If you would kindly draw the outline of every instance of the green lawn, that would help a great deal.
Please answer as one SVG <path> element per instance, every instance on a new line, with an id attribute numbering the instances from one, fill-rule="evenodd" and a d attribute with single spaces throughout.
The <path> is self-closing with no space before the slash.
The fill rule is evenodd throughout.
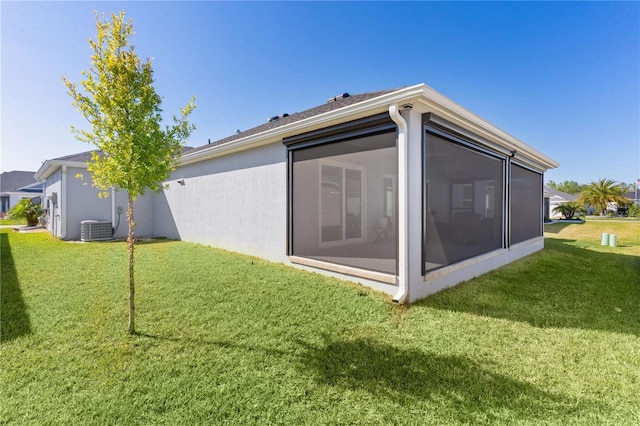
<path id="1" fill-rule="evenodd" d="M 640 223 L 589 223 L 546 225 L 546 250 L 409 307 L 393 305 L 387 297 L 354 285 L 253 258 L 192 244 L 162 240 L 140 243 L 138 251 L 137 300 L 139 336 L 127 336 L 127 254 L 124 242 L 83 244 L 59 242 L 42 233 L 24 234 L 1 230 L 2 265 L 0 383 L 0 424 L 356 424 L 407 425 L 480 424 L 637 425 L 640 412 Z M 601 232 L 616 232 L 619 248 L 599 246 Z"/>
<path id="2" fill-rule="evenodd" d="M 22 225 L 26 226 L 26 219 L 22 218 L 24 219 L 0 219 L 0 226 L 5 226 L 14 225 L 19 226 L 17 225 Z"/>

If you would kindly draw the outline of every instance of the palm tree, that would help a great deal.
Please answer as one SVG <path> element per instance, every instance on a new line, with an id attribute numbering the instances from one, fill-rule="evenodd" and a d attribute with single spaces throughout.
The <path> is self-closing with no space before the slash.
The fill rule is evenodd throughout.
<path id="1" fill-rule="evenodd" d="M 597 182 L 592 182 L 582 191 L 578 200 L 581 203 L 588 204 L 597 207 L 603 216 L 606 214 L 607 207 L 609 203 L 616 203 L 620 206 L 630 204 L 630 200 L 623 196 L 625 189 L 613 180 L 607 179 L 601 179 Z"/>
<path id="2" fill-rule="evenodd" d="M 577 214 L 586 213 L 584 206 L 580 202 L 574 201 L 562 203 L 555 207 L 553 211 L 559 213 L 566 219 L 573 219 L 574 215 Z"/>

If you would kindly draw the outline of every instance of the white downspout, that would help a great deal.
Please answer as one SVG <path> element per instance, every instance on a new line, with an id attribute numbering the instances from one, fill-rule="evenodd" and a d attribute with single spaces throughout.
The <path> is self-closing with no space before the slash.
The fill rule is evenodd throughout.
<path id="1" fill-rule="evenodd" d="M 397 303 L 404 303 L 408 296 L 408 285 L 407 280 L 409 275 L 408 236 L 408 186 L 407 177 L 408 157 L 407 140 L 408 128 L 406 122 L 399 112 L 397 103 L 389 105 L 389 112 L 391 119 L 395 122 L 398 127 L 397 145 L 398 151 L 398 255 L 398 291 L 392 300 Z"/>
<path id="2" fill-rule="evenodd" d="M 116 201 L 115 199 L 116 195 L 115 191 L 115 187 L 111 187 L 110 191 L 111 203 L 111 215 L 112 233 L 115 233 L 116 221 Z"/>
<path id="3" fill-rule="evenodd" d="M 66 208 L 66 194 L 67 190 L 66 186 L 67 176 L 67 166 L 62 164 L 61 177 L 60 203 L 60 207 L 61 231 L 60 239 L 64 239 L 66 236 L 67 209 Z"/>

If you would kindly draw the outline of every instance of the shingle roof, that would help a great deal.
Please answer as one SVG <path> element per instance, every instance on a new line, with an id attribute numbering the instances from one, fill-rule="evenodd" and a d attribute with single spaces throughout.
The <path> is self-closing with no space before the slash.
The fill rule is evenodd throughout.
<path id="1" fill-rule="evenodd" d="M 560 191 L 550 187 L 546 186 L 544 186 L 544 190 L 545 194 L 556 196 L 564 199 L 568 201 L 576 201 L 578 198 L 578 196 Z"/>
<path id="2" fill-rule="evenodd" d="M 95 150 L 91 150 L 93 151 L 88 151 L 80 153 L 73 154 L 61 157 L 55 158 L 52 160 L 63 161 L 82 162 L 86 162 L 91 160 L 91 153 L 97 151 Z"/>
<path id="3" fill-rule="evenodd" d="M 0 192 L 12 192 L 17 190 L 20 188 L 33 184 L 37 182 L 34 176 L 35 172 L 29 171 L 13 171 L 9 172 L 3 172 L 0 176 Z"/>
<path id="4" fill-rule="evenodd" d="M 56 158 L 52 159 L 58 161 L 81 162 L 87 162 L 91 160 L 91 153 L 100 151 L 98 150 L 91 150 L 93 151 L 88 151 L 80 153 L 73 154 L 61 157 Z M 192 147 L 183 147 L 182 154 L 184 154 L 189 151 L 193 149 Z"/>
<path id="5" fill-rule="evenodd" d="M 334 98 L 321 105 L 302 111 L 285 116 L 281 116 L 277 119 L 241 132 L 193 149 L 191 152 L 196 152 L 214 146 L 223 144 L 252 135 L 256 134 L 322 114 L 331 111 L 368 100 L 401 89 L 399 88 L 385 90 L 352 95 Z"/>

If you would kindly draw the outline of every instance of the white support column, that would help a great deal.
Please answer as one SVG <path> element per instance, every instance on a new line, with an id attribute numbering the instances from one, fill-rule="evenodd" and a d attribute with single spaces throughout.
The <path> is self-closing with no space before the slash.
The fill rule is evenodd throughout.
<path id="1" fill-rule="evenodd" d="M 413 110 L 411 105 L 403 105 L 400 112 L 397 104 L 389 105 L 390 116 L 398 126 L 398 279 L 398 293 L 392 298 L 396 302 L 401 303 L 414 301 L 416 297 L 411 297 L 412 287 L 421 285 L 422 281 L 422 121 L 422 115 L 418 112 Z"/>
<path id="2" fill-rule="evenodd" d="M 424 286 L 422 274 L 423 216 L 423 135 L 422 113 L 412 109 L 405 108 L 401 113 L 407 124 L 407 168 L 406 172 L 407 190 L 407 216 L 408 216 L 406 241 L 408 254 L 407 259 L 408 263 L 407 282 L 409 297 L 406 301 L 410 303 L 415 301 L 419 292 L 419 287 Z"/>

